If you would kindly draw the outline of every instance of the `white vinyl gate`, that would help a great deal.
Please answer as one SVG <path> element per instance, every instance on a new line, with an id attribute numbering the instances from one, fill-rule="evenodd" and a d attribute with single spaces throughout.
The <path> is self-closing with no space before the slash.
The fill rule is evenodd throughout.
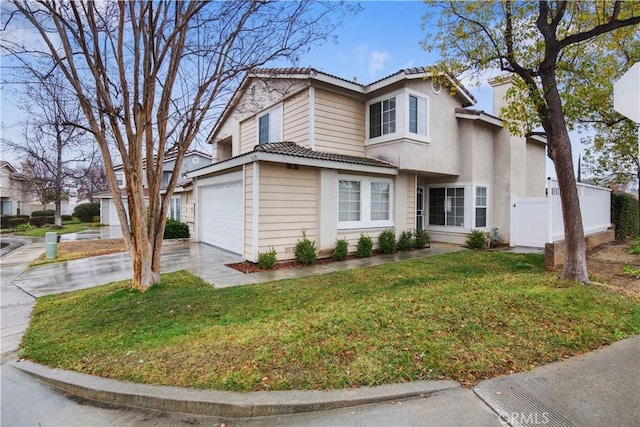
<path id="1" fill-rule="evenodd" d="M 556 180 L 548 179 L 547 197 L 512 197 L 511 208 L 511 225 L 510 236 L 511 246 L 523 246 L 544 248 L 545 244 L 564 240 L 564 230 L 559 188 Z M 608 229 L 611 225 L 610 207 L 611 199 L 611 189 L 578 183 L 578 192 L 585 235 L 594 234 Z"/>

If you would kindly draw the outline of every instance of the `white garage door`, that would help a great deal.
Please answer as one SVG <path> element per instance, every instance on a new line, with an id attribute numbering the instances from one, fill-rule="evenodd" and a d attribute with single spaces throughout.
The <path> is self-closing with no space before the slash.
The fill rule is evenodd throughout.
<path id="1" fill-rule="evenodd" d="M 242 180 L 199 187 L 198 197 L 199 205 L 199 225 L 200 241 L 225 249 L 238 254 L 243 254 L 243 215 Z"/>

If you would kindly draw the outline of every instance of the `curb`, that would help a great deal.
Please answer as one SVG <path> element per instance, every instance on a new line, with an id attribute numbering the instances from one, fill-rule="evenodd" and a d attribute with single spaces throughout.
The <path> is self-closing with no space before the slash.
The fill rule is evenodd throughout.
<path id="1" fill-rule="evenodd" d="M 322 390 L 254 392 L 242 393 L 222 391 L 189 389 L 176 387 L 148 385 L 117 381 L 69 371 L 54 369 L 28 361 L 27 360 L 8 362 L 14 367 L 66 392 L 87 400 L 100 402 L 112 405 L 167 412 L 224 417 L 240 418 L 290 414 L 335 409 L 410 398 L 425 397 L 437 392 L 459 388 L 457 381 L 422 381 L 343 390 L 327 391 Z"/>

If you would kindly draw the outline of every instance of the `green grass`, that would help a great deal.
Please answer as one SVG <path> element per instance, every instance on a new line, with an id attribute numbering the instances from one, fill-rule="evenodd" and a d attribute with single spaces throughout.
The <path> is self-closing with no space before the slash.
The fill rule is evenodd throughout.
<path id="1" fill-rule="evenodd" d="M 38 299 L 31 324 L 23 341 L 22 356 L 49 366 L 134 382 L 241 391 L 285 389 L 332 389 L 429 379 L 456 379 L 468 385 L 498 375 L 524 370 L 580 353 L 640 332 L 640 300 L 593 286 L 558 280 L 544 272 L 542 255 L 468 251 L 291 280 L 217 290 L 186 271 L 163 275 L 161 283 L 142 293 L 129 289 L 124 282 L 91 289 Z"/>
<path id="2" fill-rule="evenodd" d="M 33 228 L 27 231 L 23 232 L 19 232 L 15 233 L 16 235 L 36 237 L 44 237 L 46 232 L 57 232 L 58 234 L 62 234 L 73 233 L 83 231 L 97 226 L 96 223 L 80 223 L 71 222 L 67 223 L 63 223 L 62 228 L 56 228 L 52 226 L 45 226 L 38 228 Z"/>

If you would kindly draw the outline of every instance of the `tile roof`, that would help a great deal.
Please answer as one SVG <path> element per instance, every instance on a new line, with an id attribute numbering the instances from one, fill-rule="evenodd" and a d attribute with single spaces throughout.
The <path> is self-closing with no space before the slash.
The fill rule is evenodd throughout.
<path id="1" fill-rule="evenodd" d="M 290 141 L 271 143 L 258 145 L 254 147 L 254 152 L 261 152 L 291 156 L 319 160 L 335 161 L 339 162 L 370 166 L 392 168 L 397 168 L 397 166 L 391 163 L 376 159 L 357 156 L 346 155 L 317 151 L 312 150 L 301 146 Z"/>

